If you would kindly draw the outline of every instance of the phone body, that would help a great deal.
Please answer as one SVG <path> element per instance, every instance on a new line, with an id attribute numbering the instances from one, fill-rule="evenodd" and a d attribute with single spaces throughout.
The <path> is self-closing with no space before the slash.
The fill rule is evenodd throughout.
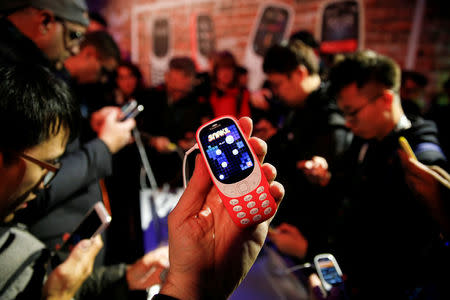
<path id="1" fill-rule="evenodd" d="M 121 120 L 122 121 L 123 121 L 130 118 L 135 118 L 138 114 L 144 110 L 144 106 L 139 104 L 139 106 L 136 100 L 132 99 L 126 104 L 121 107 L 122 112 L 124 116 Z"/>
<path id="2" fill-rule="evenodd" d="M 71 250 L 77 243 L 83 239 L 87 239 L 92 238 L 101 233 L 108 227 L 112 219 L 102 202 L 98 202 L 93 206 L 92 206 L 83 219 L 73 232 L 70 235 L 68 239 L 64 242 L 59 250 L 63 252 Z"/>
<path id="3" fill-rule="evenodd" d="M 211 121 L 203 125 L 197 130 L 196 137 L 199 148 L 208 168 L 211 178 L 217 189 L 224 205 L 235 224 L 242 228 L 263 222 L 273 216 L 277 208 L 277 204 L 269 191 L 269 184 L 263 173 L 261 166 L 257 157 L 248 143 L 236 119 L 230 116 L 222 116 Z"/>
<path id="4" fill-rule="evenodd" d="M 343 275 L 341 270 L 334 256 L 328 253 L 319 254 L 314 257 L 314 265 L 324 288 L 326 291 L 330 291 L 332 287 L 343 283 Z"/>
<path id="5" fill-rule="evenodd" d="M 400 145 L 402 148 L 407 154 L 409 158 L 414 158 L 412 159 L 417 160 L 417 158 L 414 153 L 407 140 L 402 135 L 401 137 L 400 135 L 399 140 Z"/>
<path id="6" fill-rule="evenodd" d="M 121 110 L 124 115 L 127 115 L 136 108 L 138 104 L 136 100 L 134 99 L 130 99 L 130 101 L 129 101 L 121 107 Z"/>

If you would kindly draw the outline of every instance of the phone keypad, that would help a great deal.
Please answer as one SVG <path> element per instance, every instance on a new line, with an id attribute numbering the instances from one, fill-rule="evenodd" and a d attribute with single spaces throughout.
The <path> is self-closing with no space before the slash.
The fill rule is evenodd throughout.
<path id="1" fill-rule="evenodd" d="M 275 202 L 271 196 L 267 193 L 268 189 L 268 183 L 263 181 L 264 182 L 253 191 L 238 198 L 234 198 L 228 201 L 231 207 L 230 212 L 234 221 L 242 227 L 260 222 L 270 218 L 273 214 L 276 208 Z"/>

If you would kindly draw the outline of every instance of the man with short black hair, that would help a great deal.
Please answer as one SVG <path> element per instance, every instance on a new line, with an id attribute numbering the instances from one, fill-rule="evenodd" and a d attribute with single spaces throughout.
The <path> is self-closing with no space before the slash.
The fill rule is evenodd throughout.
<path id="1" fill-rule="evenodd" d="M 62 242 L 62 235 L 66 232 L 71 232 L 82 219 L 91 206 L 98 201 L 103 200 L 98 180 L 112 173 L 111 158 L 112 154 L 128 143 L 131 137 L 131 130 L 134 126 L 134 121 L 119 122 L 118 117 L 119 112 L 115 111 L 105 115 L 102 120 L 103 130 L 98 137 L 82 144 L 76 139 L 68 145 L 67 150 L 61 160 L 63 164 L 61 170 L 50 188 L 40 193 L 35 201 L 29 205 L 28 209 L 21 212 L 24 216 L 23 221 L 30 225 L 30 230 L 53 249 L 56 244 Z M 0 21 L 0 63 L 40 65 L 48 68 L 68 81 L 70 77 L 63 65 L 64 61 L 71 56 L 79 53 L 81 41 L 89 21 L 87 17 L 87 7 L 84 0 L 62 0 L 58 1 L 42 0 L 12 1 L 7 0 L 0 2 L 0 13 L 4 16 Z M 100 66 L 105 67 L 111 64 L 109 60 Z M 118 64 L 113 62 L 113 68 Z M 113 53 L 117 56 L 118 50 Z M 101 260 L 102 254 L 97 259 Z"/>
<path id="2" fill-rule="evenodd" d="M 327 93 L 326 84 L 322 82 L 319 73 L 318 59 L 313 49 L 300 41 L 295 40 L 285 45 L 276 45 L 269 48 L 264 57 L 263 67 L 274 93 L 289 110 L 281 129 L 269 141 L 271 148 L 270 158 L 278 163 L 280 180 L 285 186 L 288 192 L 284 206 L 280 208 L 278 220 L 295 225 L 305 236 L 308 241 L 308 251 L 294 255 L 304 259 L 306 253 L 310 259 L 328 244 L 327 232 L 329 223 L 325 222 L 317 222 L 318 219 L 325 219 L 334 213 L 333 197 L 337 197 L 335 190 L 330 187 L 324 187 L 329 180 L 329 174 L 323 167 L 323 157 L 326 158 L 332 169 L 336 159 L 345 151 L 351 139 L 351 135 L 345 126 L 343 117 L 332 100 Z M 279 247 L 283 246 L 277 242 L 287 238 L 280 229 L 279 234 L 269 234 Z"/>
<path id="3" fill-rule="evenodd" d="M 209 105 L 204 102 L 200 102 L 198 95 L 193 90 L 196 71 L 195 64 L 191 58 L 184 56 L 174 56 L 169 63 L 169 68 L 165 75 L 165 83 L 151 89 L 149 95 L 149 101 L 143 104 L 150 108 L 145 110 L 142 115 L 142 124 L 141 129 L 151 136 L 149 143 L 152 147 L 150 154 L 150 159 L 154 168 L 157 182 L 161 187 L 164 183 L 168 183 L 174 187 L 182 187 L 182 182 L 181 171 L 182 167 L 180 155 L 195 144 L 195 132 L 200 125 L 210 116 L 211 111 Z"/>
<path id="4" fill-rule="evenodd" d="M 418 160 L 427 165 L 438 165 L 446 169 L 447 161 L 440 148 L 435 124 L 420 117 L 407 117 L 402 108 L 399 93 L 401 72 L 399 66 L 393 59 L 369 50 L 365 50 L 344 56 L 330 69 L 329 78 L 332 92 L 336 95 L 337 103 L 345 116 L 346 124 L 354 134 L 355 138 L 342 163 L 343 177 L 335 175 L 331 178 L 342 186 L 346 196 L 336 226 L 335 248 L 336 256 L 348 278 L 348 285 L 355 299 L 449 299 L 448 285 L 449 251 L 441 235 L 445 228 L 439 222 L 445 213 L 448 225 L 449 211 L 446 204 L 417 197 L 413 190 L 408 186 L 401 160 L 398 154 L 400 148 L 399 137 L 403 136 L 408 140 Z"/>
<path id="5" fill-rule="evenodd" d="M 45 69 L 28 64 L 15 66 L 0 66 L 0 134 L 0 266 L 0 299 L 65 299 L 70 300 L 91 271 L 95 257 L 102 246 L 101 239 L 85 240 L 79 244 L 65 262 L 49 274 L 44 286 L 48 253 L 43 244 L 21 227 L 13 222 L 15 212 L 26 207 L 29 201 L 35 199 L 38 191 L 51 184 L 60 167 L 58 160 L 63 153 L 70 136 L 76 135 L 78 111 L 65 84 Z"/>

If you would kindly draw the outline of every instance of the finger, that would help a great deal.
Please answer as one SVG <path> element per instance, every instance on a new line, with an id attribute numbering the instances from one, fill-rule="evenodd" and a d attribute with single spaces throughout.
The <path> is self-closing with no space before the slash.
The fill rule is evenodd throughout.
<path id="1" fill-rule="evenodd" d="M 276 181 L 273 181 L 270 185 L 270 192 L 274 199 L 278 206 L 281 202 L 284 196 L 285 192 L 284 186 L 280 183 Z"/>
<path id="2" fill-rule="evenodd" d="M 437 173 L 446 180 L 449 181 L 450 181 L 450 176 L 445 170 L 438 166 L 434 165 L 433 166 L 429 166 L 429 168 Z"/>
<path id="3" fill-rule="evenodd" d="M 269 184 L 274 181 L 277 175 L 277 171 L 275 167 L 272 165 L 268 163 L 264 163 L 262 166 L 263 174 L 264 172 L 265 177 L 269 183 Z"/>
<path id="4" fill-rule="evenodd" d="M 312 292 L 315 298 L 315 299 L 322 300 L 326 299 L 326 295 L 322 289 L 322 286 L 319 277 L 316 275 L 318 274 L 311 274 L 309 277 L 309 284 L 312 289 Z"/>
<path id="5" fill-rule="evenodd" d="M 266 154 L 267 154 L 267 143 L 261 139 L 260 139 L 256 137 L 253 137 L 248 140 L 249 144 L 253 150 L 255 154 L 258 158 L 260 162 L 263 162 Z"/>
<path id="6" fill-rule="evenodd" d="M 212 184 L 209 174 L 204 161 L 200 155 L 197 155 L 195 163 L 195 168 L 192 176 L 184 192 L 177 205 L 171 213 L 179 215 L 178 214 L 182 215 L 181 221 L 184 221 L 184 219 L 195 215 L 201 210 L 206 200 L 206 197 L 211 188 Z"/>
<path id="7" fill-rule="evenodd" d="M 103 243 L 100 235 L 98 235 L 94 238 L 81 240 L 78 244 L 74 247 L 69 256 L 61 265 L 71 268 L 77 266 L 83 266 L 89 269 L 92 265 L 94 261 L 96 256 L 103 246 Z M 87 262 L 90 265 L 86 265 Z"/>
<path id="8" fill-rule="evenodd" d="M 287 223 L 282 223 L 277 229 L 284 232 L 288 232 L 292 231 L 292 228 L 293 226 Z"/>
<path id="9" fill-rule="evenodd" d="M 127 119 L 121 122 L 121 126 L 126 130 L 130 130 L 130 131 L 136 126 L 136 122 L 135 119 L 131 118 L 129 119 Z"/>
<path id="10" fill-rule="evenodd" d="M 239 124 L 246 138 L 248 139 L 251 135 L 253 127 L 253 123 L 251 119 L 247 117 L 241 117 L 243 118 L 239 119 Z"/>

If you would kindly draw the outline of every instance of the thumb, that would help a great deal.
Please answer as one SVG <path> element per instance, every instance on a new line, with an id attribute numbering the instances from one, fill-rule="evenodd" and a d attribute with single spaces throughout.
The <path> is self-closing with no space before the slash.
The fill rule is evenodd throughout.
<path id="1" fill-rule="evenodd" d="M 195 168 L 192 176 L 184 192 L 177 205 L 172 212 L 174 214 L 180 214 L 184 215 L 183 220 L 189 217 L 197 214 L 202 208 L 205 202 L 212 185 L 211 179 L 204 161 L 200 155 L 197 155 L 195 163 Z"/>

